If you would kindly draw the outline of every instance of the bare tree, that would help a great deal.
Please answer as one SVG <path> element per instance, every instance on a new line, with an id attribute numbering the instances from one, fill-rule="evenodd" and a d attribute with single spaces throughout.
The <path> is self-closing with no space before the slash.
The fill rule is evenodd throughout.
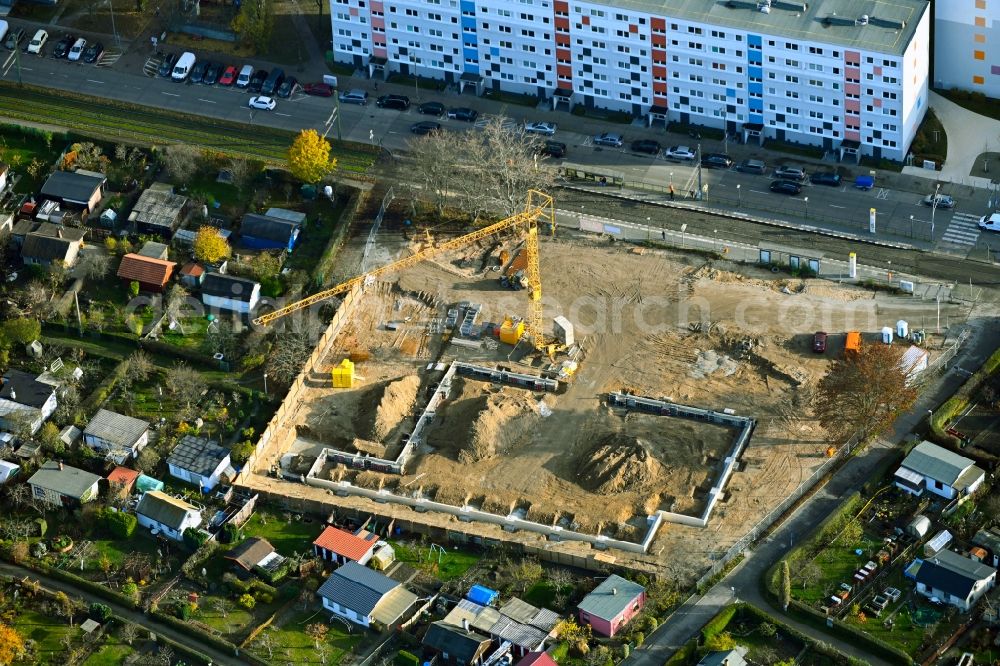
<path id="1" fill-rule="evenodd" d="M 197 401 L 206 386 L 205 382 L 200 373 L 184 363 L 178 363 L 166 371 L 166 384 L 170 393 L 179 399 L 183 399 L 188 406 Z"/>
<path id="2" fill-rule="evenodd" d="M 174 652 L 172 647 L 168 645 L 160 645 L 158 651 L 159 663 L 169 666 L 173 663 Z"/>
<path id="3" fill-rule="evenodd" d="M 409 182 L 415 184 L 419 190 L 418 196 L 434 204 L 439 215 L 443 213 L 459 182 L 457 167 L 462 160 L 466 141 L 462 133 L 441 131 L 430 133 L 420 138 L 411 140 L 408 145 L 411 161 L 402 165 L 401 182 Z"/>
<path id="4" fill-rule="evenodd" d="M 188 301 L 190 295 L 183 287 L 178 284 L 173 284 L 168 291 L 165 301 L 164 312 L 168 322 L 177 324 L 183 334 L 185 333 L 181 322 L 182 318 L 189 314 Z"/>
<path id="5" fill-rule="evenodd" d="M 125 623 L 121 628 L 119 634 L 122 640 L 126 642 L 130 647 L 138 636 L 138 629 L 136 625 L 132 623 Z"/>
<path id="6" fill-rule="evenodd" d="M 146 381 L 155 369 L 151 358 L 145 351 L 139 350 L 130 355 L 127 360 L 126 375 L 130 376 L 132 381 Z"/>
<path id="7" fill-rule="evenodd" d="M 193 177 L 199 169 L 201 157 L 201 151 L 193 146 L 181 144 L 167 146 L 162 155 L 163 162 L 171 178 L 176 183 L 185 183 Z"/>
<path id="8" fill-rule="evenodd" d="M 836 363 L 818 385 L 816 415 L 835 442 L 846 442 L 856 431 L 863 441 L 879 434 L 889 427 L 898 415 L 911 407 L 917 396 L 916 389 L 908 385 L 908 369 L 903 368 L 903 348 L 891 345 L 871 344 L 862 347 L 859 352 L 850 354 Z"/>
<path id="9" fill-rule="evenodd" d="M 13 506 L 24 509 L 31 500 L 31 492 L 27 483 L 19 483 L 13 486 L 9 486 L 7 492 L 9 500 Z"/>
<path id="10" fill-rule="evenodd" d="M 280 332 L 280 343 L 274 345 L 267 362 L 266 369 L 269 377 L 279 384 L 289 385 L 302 369 L 305 362 L 312 353 L 319 331 L 319 323 L 309 319 L 309 323 L 301 324 L 298 319 L 293 322 Z"/>
<path id="11" fill-rule="evenodd" d="M 217 597 L 213 599 L 212 606 L 223 618 L 227 618 L 230 607 L 230 601 L 224 597 Z"/>
<path id="12" fill-rule="evenodd" d="M 267 651 L 269 660 L 273 658 L 273 652 L 275 645 L 272 630 L 268 628 L 260 633 L 256 641 L 259 646 Z"/>
<path id="13" fill-rule="evenodd" d="M 137 470 L 147 474 L 153 474 L 161 459 L 160 455 L 153 446 L 146 446 L 135 460 L 134 465 Z"/>
<path id="14" fill-rule="evenodd" d="M 318 649 L 325 639 L 329 631 L 329 626 L 319 622 L 306 625 L 305 632 L 314 642 L 314 646 Z"/>
<path id="15" fill-rule="evenodd" d="M 232 184 L 242 193 L 247 192 L 263 169 L 263 165 L 260 161 L 243 158 L 231 158 L 226 164 L 225 168 L 229 171 L 232 177 Z"/>
<path id="16" fill-rule="evenodd" d="M 823 577 L 823 570 L 821 566 L 813 560 L 810 560 L 798 567 L 797 576 L 802 584 L 803 589 L 816 584 Z"/>
<path id="17" fill-rule="evenodd" d="M 110 268 L 111 263 L 111 259 L 105 252 L 93 249 L 85 254 L 78 266 L 78 274 L 89 280 L 99 280 L 106 276 Z"/>

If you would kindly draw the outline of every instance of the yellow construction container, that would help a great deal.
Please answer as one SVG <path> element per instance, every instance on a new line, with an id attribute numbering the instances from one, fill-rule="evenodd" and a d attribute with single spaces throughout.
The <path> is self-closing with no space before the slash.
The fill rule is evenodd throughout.
<path id="1" fill-rule="evenodd" d="M 516 345 L 523 336 L 525 329 L 525 325 L 523 321 L 514 322 L 511 318 L 506 318 L 500 328 L 499 337 L 500 341 L 506 344 Z"/>
<path id="2" fill-rule="evenodd" d="M 333 387 L 338 388 L 352 388 L 354 383 L 355 376 L 354 371 L 354 364 L 351 360 L 344 358 L 339 365 L 334 367 L 332 371 L 332 377 Z"/>

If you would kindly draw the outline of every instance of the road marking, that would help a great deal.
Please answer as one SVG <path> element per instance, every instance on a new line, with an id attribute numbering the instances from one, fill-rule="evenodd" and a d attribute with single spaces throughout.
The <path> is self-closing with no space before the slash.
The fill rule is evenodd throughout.
<path id="1" fill-rule="evenodd" d="M 750 189 L 749 191 L 755 193 L 764 194 L 768 194 L 768 192 L 755 190 Z"/>
<path id="2" fill-rule="evenodd" d="M 161 90 L 162 94 L 175 97 L 180 97 L 180 95 L 175 93 L 171 93 L 163 91 L 162 92 Z"/>
<path id="3" fill-rule="evenodd" d="M 979 217 L 977 216 L 965 213 L 955 213 L 949 223 L 940 241 L 955 245 L 974 246 L 977 242 L 981 232 L 978 226 Z"/>
<path id="4" fill-rule="evenodd" d="M 276 116 L 277 115 L 278 115 L 286 117 L 291 117 L 291 114 L 287 114 L 278 112 L 274 112 Z"/>
<path id="5" fill-rule="evenodd" d="M 88 82 L 99 84 L 104 84 L 104 82 L 102 81 L 91 79 L 87 79 Z"/>
<path id="6" fill-rule="evenodd" d="M 847 208 L 844 206 L 837 205 L 833 204 L 830 204 L 830 206 L 835 208 L 842 209 Z"/>
<path id="7" fill-rule="evenodd" d="M 211 103 L 213 104 L 217 103 L 216 101 L 204 99 L 202 98 L 198 98 L 198 102 L 199 101 L 207 103 Z"/>

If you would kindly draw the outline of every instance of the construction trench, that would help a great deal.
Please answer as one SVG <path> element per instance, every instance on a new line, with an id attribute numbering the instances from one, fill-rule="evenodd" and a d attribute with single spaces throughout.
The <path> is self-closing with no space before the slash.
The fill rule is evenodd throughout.
<path id="1" fill-rule="evenodd" d="M 526 344 L 507 344 L 499 340 L 500 322 L 525 310 L 526 293 L 502 285 L 493 267 L 496 244 L 484 244 L 416 265 L 364 288 L 338 315 L 342 320 L 328 348 L 303 375 L 307 380 L 280 412 L 271 437 L 241 482 L 272 496 L 354 515 L 376 515 L 453 539 L 518 544 L 545 558 L 573 557 L 590 560 L 606 552 L 624 566 L 667 569 L 675 576 L 696 576 L 823 464 L 829 443 L 808 409 L 817 383 L 837 355 L 842 330 L 879 331 L 886 321 L 908 318 L 916 329 L 935 306 L 816 279 L 781 278 L 759 268 L 707 263 L 702 258 L 662 250 L 644 251 L 579 236 L 544 240 L 540 251 L 546 321 L 563 314 L 575 325 L 579 350 L 573 374 Z M 333 388 L 331 370 L 352 358 L 358 379 L 350 388 Z M 814 355 L 809 345 L 815 329 L 830 332 L 830 351 Z M 455 310 L 479 305 L 470 325 Z"/>

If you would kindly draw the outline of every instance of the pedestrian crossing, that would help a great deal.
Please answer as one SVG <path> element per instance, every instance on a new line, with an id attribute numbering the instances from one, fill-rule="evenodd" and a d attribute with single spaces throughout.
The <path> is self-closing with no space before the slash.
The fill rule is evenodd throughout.
<path id="1" fill-rule="evenodd" d="M 955 213 L 948 225 L 941 239 L 942 242 L 958 245 L 969 246 L 975 246 L 981 233 L 978 227 L 979 216 L 966 213 Z"/>

